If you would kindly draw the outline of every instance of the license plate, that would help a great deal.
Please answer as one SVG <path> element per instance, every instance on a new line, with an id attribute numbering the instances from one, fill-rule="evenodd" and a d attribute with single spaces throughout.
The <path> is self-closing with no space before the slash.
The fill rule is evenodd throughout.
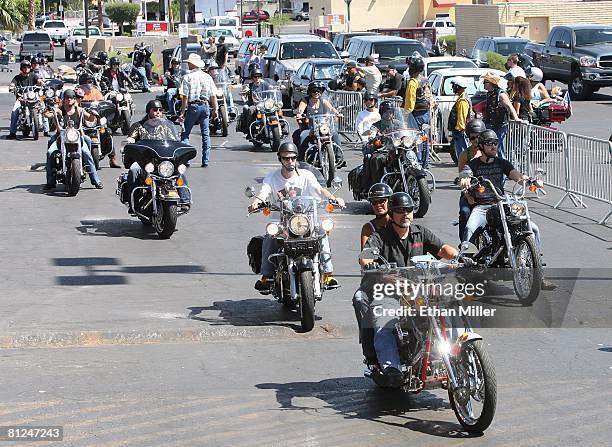
<path id="1" fill-rule="evenodd" d="M 94 143 L 98 143 L 98 138 L 91 138 L 92 142 Z"/>
<path id="2" fill-rule="evenodd" d="M 271 125 L 276 125 L 279 123 L 275 120 L 270 120 L 269 123 Z"/>

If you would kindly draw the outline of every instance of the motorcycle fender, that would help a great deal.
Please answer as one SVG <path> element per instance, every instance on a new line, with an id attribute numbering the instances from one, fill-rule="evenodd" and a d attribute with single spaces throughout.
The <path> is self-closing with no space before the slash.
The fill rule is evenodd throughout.
<path id="1" fill-rule="evenodd" d="M 313 263 L 312 259 L 305 257 L 301 257 L 295 260 L 295 267 L 297 272 L 310 271 L 314 270 L 313 269 Z"/>
<path id="2" fill-rule="evenodd" d="M 461 355 L 462 346 L 467 342 L 473 340 L 481 340 L 484 338 L 478 334 L 474 332 L 465 332 L 459 336 L 451 348 L 450 355 L 457 358 Z"/>

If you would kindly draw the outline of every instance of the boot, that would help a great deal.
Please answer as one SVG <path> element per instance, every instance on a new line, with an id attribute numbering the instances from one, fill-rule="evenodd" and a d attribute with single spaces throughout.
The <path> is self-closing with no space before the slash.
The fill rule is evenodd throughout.
<path id="1" fill-rule="evenodd" d="M 116 158 L 117 157 L 113 156 L 109 158 L 109 166 L 112 168 L 121 168 L 121 165 L 116 162 Z"/>

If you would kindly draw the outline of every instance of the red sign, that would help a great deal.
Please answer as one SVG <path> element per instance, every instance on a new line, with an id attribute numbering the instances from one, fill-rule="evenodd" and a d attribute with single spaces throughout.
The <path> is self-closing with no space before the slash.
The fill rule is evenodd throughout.
<path id="1" fill-rule="evenodd" d="M 169 26 L 168 22 L 146 22 L 146 33 L 168 33 Z"/>
<path id="2" fill-rule="evenodd" d="M 246 30 L 244 34 L 245 36 L 245 37 L 249 38 L 252 37 L 253 33 L 251 30 Z"/>

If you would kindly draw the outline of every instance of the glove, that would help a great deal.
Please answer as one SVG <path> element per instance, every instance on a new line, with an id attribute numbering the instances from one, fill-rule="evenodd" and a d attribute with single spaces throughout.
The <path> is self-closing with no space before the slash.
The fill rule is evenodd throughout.
<path id="1" fill-rule="evenodd" d="M 457 262 L 464 264 L 464 266 L 469 267 L 474 266 L 475 264 L 474 260 L 472 258 L 465 256 L 459 256 L 457 260 L 459 261 Z"/>

